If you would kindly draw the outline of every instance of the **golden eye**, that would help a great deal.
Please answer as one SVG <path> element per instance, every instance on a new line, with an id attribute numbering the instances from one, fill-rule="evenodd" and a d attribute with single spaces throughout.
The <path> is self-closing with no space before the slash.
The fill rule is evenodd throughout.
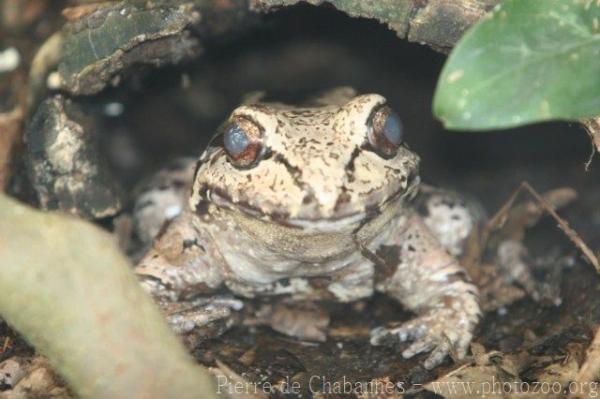
<path id="1" fill-rule="evenodd" d="M 403 134 L 403 128 L 402 123 L 398 115 L 389 107 L 384 105 L 376 109 L 371 116 L 369 122 L 368 139 L 371 146 L 383 157 L 388 158 L 395 155 L 398 148 L 402 142 Z"/>
<path id="2" fill-rule="evenodd" d="M 223 136 L 223 145 L 230 161 L 236 166 L 242 168 L 247 168 L 253 166 L 259 159 L 263 152 L 261 128 L 255 122 L 243 117 L 235 117 L 226 127 Z"/>

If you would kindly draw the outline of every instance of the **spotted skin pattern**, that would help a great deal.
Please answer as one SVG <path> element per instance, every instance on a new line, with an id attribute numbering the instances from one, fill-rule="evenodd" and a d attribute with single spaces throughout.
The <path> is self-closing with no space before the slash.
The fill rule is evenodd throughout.
<path id="1" fill-rule="evenodd" d="M 159 301 L 177 332 L 189 332 L 209 321 L 230 315 L 247 298 L 262 296 L 284 296 L 290 300 L 328 300 L 346 302 L 368 297 L 379 291 L 394 298 L 416 314 L 415 318 L 395 328 L 380 327 L 372 330 L 371 343 L 378 346 L 391 337 L 411 343 L 402 355 L 407 358 L 423 352 L 432 351 L 424 364 L 428 369 L 437 366 L 451 353 L 461 358 L 465 355 L 480 315 L 476 288 L 456 260 L 440 242 L 461 243 L 463 238 L 447 240 L 443 235 L 454 233 L 450 228 L 433 229 L 427 226 L 440 215 L 418 213 L 414 204 L 419 184 L 419 157 L 401 143 L 391 156 L 383 156 L 368 138 L 374 113 L 386 106 L 386 100 L 378 94 L 357 95 L 349 88 L 339 88 L 300 106 L 255 101 L 237 108 L 198 161 L 188 204 L 181 214 L 162 228 L 153 245 L 136 267 L 143 285 Z M 251 164 L 246 157 L 242 168 L 227 154 L 219 137 L 228 126 L 241 118 L 260 132 L 260 152 L 253 148 Z M 231 292 L 238 301 L 217 301 L 206 307 L 207 300 L 224 290 Z M 462 213 L 468 226 L 473 224 L 470 213 Z M 204 298 L 201 306 L 193 306 L 199 298 Z"/>

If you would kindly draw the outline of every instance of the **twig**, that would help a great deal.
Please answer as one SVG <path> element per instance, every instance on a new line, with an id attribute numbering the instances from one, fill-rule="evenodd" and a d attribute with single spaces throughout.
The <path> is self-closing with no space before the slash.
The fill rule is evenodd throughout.
<path id="1" fill-rule="evenodd" d="M 600 262 L 594 253 L 565 220 L 558 215 L 553 206 L 549 204 L 547 200 L 542 197 L 528 182 L 522 182 L 516 191 L 515 190 L 509 199 L 496 214 L 492 217 L 483 230 L 481 234 L 481 242 L 485 243 L 490 235 L 491 231 L 501 227 L 506 221 L 510 210 L 519 194 L 524 188 L 531 195 L 542 208 L 545 211 L 557 221 L 559 227 L 573 243 L 583 253 L 585 257 L 595 268 L 598 273 L 600 273 Z"/>
<path id="2" fill-rule="evenodd" d="M 15 148 L 21 139 L 21 130 L 24 113 L 21 107 L 15 107 L 14 109 L 6 113 L 0 113 L 0 191 L 4 191 L 7 187 L 12 173 L 12 165 L 11 160 Z"/>
<path id="3" fill-rule="evenodd" d="M 0 351 L 0 354 L 2 354 L 6 352 L 12 344 L 12 341 L 10 337 L 5 337 L 2 347 Z"/>
<path id="4" fill-rule="evenodd" d="M 595 118 L 587 119 L 581 121 L 589 136 L 592 143 L 592 151 L 588 160 L 585 165 L 585 170 L 589 171 L 593 158 L 596 152 L 600 152 L 600 116 Z"/>
<path id="5" fill-rule="evenodd" d="M 574 245 L 578 247 L 590 263 L 595 267 L 596 271 L 600 273 L 600 262 L 594 253 L 572 228 L 569 225 L 566 221 L 559 216 L 556 212 L 527 182 L 523 182 L 522 187 L 526 189 L 539 203 L 547 213 L 551 215 L 557 222 L 560 228 L 574 244 Z"/>

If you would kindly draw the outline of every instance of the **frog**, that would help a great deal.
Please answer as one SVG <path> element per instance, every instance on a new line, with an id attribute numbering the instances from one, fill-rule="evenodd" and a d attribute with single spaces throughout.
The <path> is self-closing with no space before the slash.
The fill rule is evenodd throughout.
<path id="1" fill-rule="evenodd" d="M 433 369 L 448 358 L 464 359 L 481 316 L 477 289 L 456 257 L 476 220 L 454 195 L 450 199 L 436 193 L 420 198 L 420 157 L 408 147 L 401 118 L 381 94 L 357 94 L 353 88 L 336 88 L 297 105 L 254 98 L 237 107 L 215 133 L 213 139 L 197 160 L 180 162 L 174 180 L 164 173 L 157 175 L 158 193 L 176 185 L 179 195 L 164 195 L 154 204 L 146 194 L 136 204 L 135 220 L 141 235 L 153 239 L 134 269 L 141 283 L 166 312 L 171 326 L 181 334 L 227 317 L 244 306 L 245 299 L 284 297 L 292 301 L 333 301 L 347 303 L 369 298 L 377 292 L 390 297 L 415 314 L 414 318 L 393 326 L 377 326 L 370 331 L 370 345 L 384 345 L 391 340 L 407 344 L 401 355 L 406 359 L 428 352 L 423 367 Z M 143 223 L 149 212 L 160 215 L 152 223 Z M 232 294 L 231 298 L 219 295 L 224 292 Z"/>

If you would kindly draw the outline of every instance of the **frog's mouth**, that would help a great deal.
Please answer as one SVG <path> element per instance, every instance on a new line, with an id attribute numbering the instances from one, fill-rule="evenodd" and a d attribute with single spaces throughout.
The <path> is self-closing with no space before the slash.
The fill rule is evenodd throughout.
<path id="1" fill-rule="evenodd" d="M 245 201 L 233 201 L 224 191 L 217 188 L 203 190 L 201 197 L 218 207 L 241 213 L 251 218 L 280 225 L 286 227 L 318 232 L 337 232 L 358 229 L 363 225 L 383 214 L 385 210 L 389 208 L 392 203 L 400 205 L 407 200 L 412 198 L 416 193 L 420 182 L 420 178 L 416 175 L 409 180 L 407 188 L 401 188 L 382 201 L 369 205 L 359 211 L 329 215 L 325 217 L 292 217 L 284 212 L 279 213 L 275 212 L 266 213 L 257 207 Z M 196 206 L 197 211 L 200 206 Z"/>
<path id="2" fill-rule="evenodd" d="M 418 189 L 420 180 L 417 176 L 406 189 L 400 189 L 389 196 L 385 201 L 366 206 L 363 211 L 325 218 L 291 218 L 287 219 L 287 225 L 292 227 L 323 232 L 337 232 L 349 228 L 357 232 L 361 227 L 387 213 L 384 217 L 388 218 L 392 215 L 387 210 L 394 207 L 398 208 L 406 201 L 413 198 Z"/>

